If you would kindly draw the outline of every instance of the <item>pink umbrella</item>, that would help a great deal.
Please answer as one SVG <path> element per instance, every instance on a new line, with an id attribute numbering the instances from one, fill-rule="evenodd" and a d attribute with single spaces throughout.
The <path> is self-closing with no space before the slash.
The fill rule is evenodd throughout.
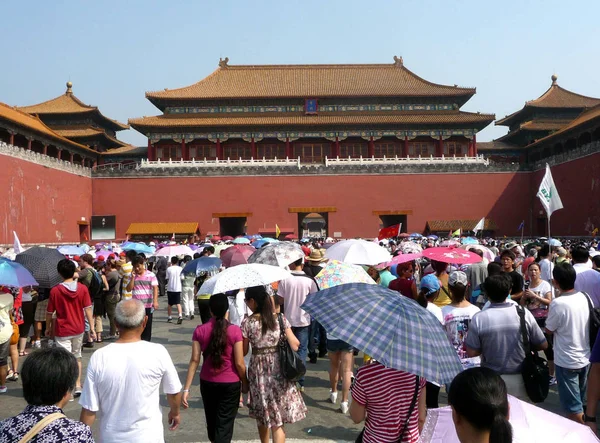
<path id="1" fill-rule="evenodd" d="M 443 247 L 439 247 L 435 248 L 430 248 L 423 251 L 423 257 L 440 262 L 458 264 L 471 264 L 481 262 L 483 258 L 472 252 L 457 248 Z"/>
<path id="2" fill-rule="evenodd" d="M 456 240 L 446 240 L 442 242 L 441 242 L 440 246 L 445 247 L 459 246 L 460 244 L 460 242 Z"/>
<path id="3" fill-rule="evenodd" d="M 496 256 L 495 255 L 490 249 L 482 245 L 470 244 L 472 245 L 461 245 L 460 248 L 468 251 L 479 250 L 483 252 L 483 257 L 489 261 L 489 262 L 493 262 L 494 261 Z"/>
<path id="4" fill-rule="evenodd" d="M 424 255 L 421 253 L 410 253 L 408 254 L 400 254 L 392 258 L 392 260 L 386 263 L 387 267 L 404 263 L 410 262 L 422 257 Z"/>
<path id="5" fill-rule="evenodd" d="M 221 251 L 220 259 L 222 260 L 223 266 L 227 268 L 243 264 L 247 264 L 249 262 L 247 260 L 249 256 L 253 254 L 256 250 L 255 248 L 249 245 L 235 245 L 233 246 Z"/>
<path id="6" fill-rule="evenodd" d="M 536 406 L 529 404 L 509 395 L 510 411 L 510 420 L 513 430 L 513 442 L 520 442 L 535 443 L 560 442 L 597 443 L 599 440 L 587 426 L 580 424 Z M 435 409 L 429 409 L 423 431 L 419 441 L 425 443 L 432 442 L 459 443 L 452 417 L 452 411 L 450 407 Z"/>

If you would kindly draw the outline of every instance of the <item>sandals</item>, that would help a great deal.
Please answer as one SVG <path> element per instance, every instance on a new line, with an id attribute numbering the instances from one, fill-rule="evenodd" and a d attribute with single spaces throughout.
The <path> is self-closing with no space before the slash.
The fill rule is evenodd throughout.
<path id="1" fill-rule="evenodd" d="M 19 351 L 19 356 L 22 357 L 27 356 L 29 353 L 25 351 L 21 351 L 20 353 Z"/>
<path id="2" fill-rule="evenodd" d="M 12 369 L 8 371 L 7 375 L 6 380 L 13 381 L 18 381 L 19 377 L 19 373 L 18 372 L 14 372 Z"/>

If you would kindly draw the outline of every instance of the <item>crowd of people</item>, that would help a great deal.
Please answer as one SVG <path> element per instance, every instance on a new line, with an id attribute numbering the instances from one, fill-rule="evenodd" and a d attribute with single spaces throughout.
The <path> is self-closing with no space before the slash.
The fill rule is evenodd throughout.
<path id="1" fill-rule="evenodd" d="M 355 371 L 355 357 L 361 350 L 333 335 L 301 307 L 320 288 L 316 278 L 327 262 L 327 241 L 305 240 L 298 246 L 304 256 L 286 264 L 291 276 L 271 285 L 254 286 L 217 294 L 203 293 L 202 284 L 219 273 L 219 269 L 191 274 L 182 271 L 191 260 L 215 256 L 215 244 L 205 244 L 192 256 L 150 258 L 134 251 L 74 256 L 59 261 L 56 268 L 63 282 L 51 288 L 3 287 L 0 293 L 0 394 L 7 391 L 7 382 L 21 379 L 27 407 L 20 415 L 0 422 L 0 443 L 19 441 L 34 430 L 39 441 L 94 441 L 90 428 L 98 416 L 100 442 L 147 442 L 164 440 L 159 399 L 161 390 L 168 397 L 170 430 L 179 428 L 181 407 L 187 408 L 198 369 L 208 437 L 211 442 L 231 442 L 238 408 L 245 408 L 256 421 L 260 442 L 285 442 L 285 425 L 303 420 L 308 412 L 304 399 L 305 377 L 292 381 L 282 375 L 279 350 L 285 341 L 304 363 L 313 364 L 327 356 L 329 364 L 329 401 L 356 423 L 365 423 L 357 442 L 417 442 L 429 409 L 438 408 L 441 386 L 433 380 L 395 369 L 365 354 L 360 367 Z M 482 260 L 468 266 L 421 258 L 363 266 L 373 282 L 412 300 L 438 319 L 440 332 L 455 350 L 463 369 L 446 388 L 459 441 L 512 442 L 507 394 L 531 402 L 522 374 L 527 348 L 544 354 L 550 371 L 549 385 L 556 385 L 563 415 L 596 431 L 596 409 L 600 394 L 600 340 L 595 339 L 600 317 L 593 308 L 600 308 L 600 255 L 595 242 L 574 241 L 559 245 L 541 239 L 525 244 L 487 240 L 471 248 Z M 152 322 L 163 295 L 167 302 L 167 321 L 179 324 L 201 317 L 191 337 L 191 353 L 186 380 L 182 384 L 166 347 L 152 342 Z M 379 245 L 395 257 L 440 245 L 440 238 L 384 239 Z M 61 408 L 76 397 L 82 407 L 80 421 L 67 420 Z M 93 351 L 85 375 L 81 367 L 82 348 L 91 348 L 106 339 L 110 344 Z M 522 320 L 529 342 L 524 344 Z"/>

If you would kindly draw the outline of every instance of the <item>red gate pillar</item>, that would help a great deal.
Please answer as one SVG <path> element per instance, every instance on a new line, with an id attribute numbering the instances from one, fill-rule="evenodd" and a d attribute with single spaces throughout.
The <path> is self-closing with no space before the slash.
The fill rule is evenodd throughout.
<path id="1" fill-rule="evenodd" d="M 155 161 L 155 159 L 153 153 L 153 147 L 150 138 L 148 138 L 147 147 L 147 159 L 150 161 Z"/>
<path id="2" fill-rule="evenodd" d="M 289 139 L 289 137 L 286 137 L 285 154 L 287 159 L 292 157 L 291 147 Z"/>
<path id="3" fill-rule="evenodd" d="M 369 141 L 368 152 L 368 157 L 370 158 L 374 157 L 374 141 L 372 136 L 371 136 Z"/>
<path id="4" fill-rule="evenodd" d="M 257 149 L 254 137 L 252 137 L 251 140 L 251 157 L 254 159 L 258 158 L 257 157 Z"/>
<path id="5" fill-rule="evenodd" d="M 473 151 L 475 158 L 478 155 L 476 141 L 476 134 L 474 134 L 473 137 Z"/>
<path id="6" fill-rule="evenodd" d="M 335 151 L 332 156 L 334 158 L 339 157 L 340 155 L 340 145 L 338 137 L 336 136 L 335 140 L 334 151 Z"/>
<path id="7" fill-rule="evenodd" d="M 468 146 L 468 155 L 469 157 L 473 157 L 474 155 L 473 147 L 473 143 L 470 139 Z"/>
<path id="8" fill-rule="evenodd" d="M 43 146 L 43 154 L 46 155 L 47 155 L 47 150 L 48 146 L 49 145 L 45 144 Z"/>
<path id="9" fill-rule="evenodd" d="M 58 149 L 57 152 L 57 159 L 60 160 L 62 159 L 62 149 Z"/>
<path id="10" fill-rule="evenodd" d="M 216 149 L 217 159 L 222 160 L 223 160 L 223 152 L 219 137 L 218 139 L 217 137 L 216 145 Z"/>
<path id="11" fill-rule="evenodd" d="M 406 135 L 404 139 L 403 150 L 403 157 L 406 158 L 407 158 L 409 154 L 408 138 Z"/>

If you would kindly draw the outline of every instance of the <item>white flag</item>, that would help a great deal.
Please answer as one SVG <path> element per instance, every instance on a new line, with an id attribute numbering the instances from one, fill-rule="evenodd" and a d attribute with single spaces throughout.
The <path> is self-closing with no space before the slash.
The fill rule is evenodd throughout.
<path id="1" fill-rule="evenodd" d="M 554 211 L 564 208 L 558 193 L 557 189 L 554 183 L 549 165 L 547 163 L 546 167 L 546 171 L 543 179 L 540 185 L 537 195 L 545 209 L 549 218 Z"/>
<path id="2" fill-rule="evenodd" d="M 14 244 L 13 246 L 15 255 L 16 254 L 18 254 L 24 251 L 24 249 L 21 244 L 16 232 L 14 231 L 13 230 L 14 238 Z"/>
<path id="3" fill-rule="evenodd" d="M 485 219 L 485 217 L 481 219 L 473 229 L 474 233 L 476 233 L 480 231 L 483 231 L 484 227 Z"/>

